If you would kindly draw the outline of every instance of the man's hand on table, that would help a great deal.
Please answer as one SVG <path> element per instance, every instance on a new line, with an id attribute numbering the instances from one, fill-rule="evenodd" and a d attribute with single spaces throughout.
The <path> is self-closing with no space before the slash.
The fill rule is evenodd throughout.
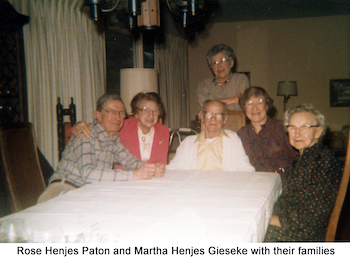
<path id="1" fill-rule="evenodd" d="M 147 163 L 138 169 L 133 171 L 133 180 L 140 180 L 149 179 L 153 177 L 154 177 L 156 170 L 156 165 L 153 163 Z"/>
<path id="2" fill-rule="evenodd" d="M 165 173 L 165 165 L 162 163 L 147 163 L 138 169 L 133 171 L 133 180 L 140 180 L 149 179 L 153 177 L 163 177 Z"/>
<path id="3" fill-rule="evenodd" d="M 149 179 L 153 177 L 163 177 L 165 173 L 165 165 L 162 163 L 148 163 L 133 172 L 133 180 L 138 180 Z M 77 138 L 82 139 L 82 134 L 84 134 L 88 137 L 92 137 L 92 134 L 90 125 L 84 122 L 77 122 L 74 126 L 72 132 L 72 134 L 76 136 Z"/>

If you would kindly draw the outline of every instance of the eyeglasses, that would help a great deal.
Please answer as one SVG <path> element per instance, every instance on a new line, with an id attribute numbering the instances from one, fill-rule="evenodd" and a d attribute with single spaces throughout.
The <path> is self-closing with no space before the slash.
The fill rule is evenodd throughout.
<path id="1" fill-rule="evenodd" d="M 161 111 L 160 110 L 159 108 L 153 109 L 152 109 L 148 107 L 143 107 L 141 110 L 139 107 L 139 109 L 142 113 L 144 115 L 150 115 L 151 113 L 156 116 L 159 116 Z"/>
<path id="2" fill-rule="evenodd" d="M 221 120 L 224 116 L 226 114 L 222 113 L 214 113 L 207 111 L 203 111 L 204 116 L 208 119 L 212 119 L 210 118 L 215 117 L 217 121 L 218 120 Z"/>
<path id="3" fill-rule="evenodd" d="M 223 58 L 221 59 L 216 61 L 212 60 L 211 62 L 211 66 L 218 66 L 220 64 L 221 66 L 224 62 L 228 62 L 231 60 L 228 58 Z"/>
<path id="4" fill-rule="evenodd" d="M 108 110 L 101 108 L 103 110 L 108 113 L 109 118 L 110 117 L 119 115 L 121 118 L 125 118 L 126 116 L 126 112 L 124 111 L 117 111 L 112 109 Z"/>
<path id="5" fill-rule="evenodd" d="M 288 133 L 292 133 L 293 135 L 298 129 L 299 131 L 299 133 L 302 134 L 306 133 L 310 128 L 315 127 L 319 127 L 319 125 L 305 125 L 298 127 L 290 125 L 289 125 L 287 126 L 286 126 Z"/>
<path id="6" fill-rule="evenodd" d="M 245 103 L 245 109 L 248 110 L 252 110 L 255 104 L 258 109 L 263 109 L 265 107 L 266 103 L 264 99 L 260 99 L 256 102 L 254 102 L 251 100 Z"/>

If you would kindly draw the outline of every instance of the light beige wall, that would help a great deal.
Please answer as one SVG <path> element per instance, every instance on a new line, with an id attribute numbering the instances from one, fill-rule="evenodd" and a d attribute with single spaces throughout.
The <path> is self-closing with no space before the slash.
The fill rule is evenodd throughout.
<path id="1" fill-rule="evenodd" d="M 251 85 L 264 87 L 273 99 L 278 112 L 277 118 L 282 119 L 283 113 L 283 97 L 276 95 L 278 81 L 297 81 L 298 87 L 298 96 L 289 98 L 287 108 L 294 104 L 305 103 L 312 103 L 325 115 L 331 130 L 340 130 L 343 125 L 350 124 L 350 107 L 330 107 L 329 94 L 329 79 L 350 79 L 350 15 L 296 19 L 212 24 L 208 25 L 205 33 L 197 35 L 196 40 L 190 44 L 189 53 L 190 97 L 190 112 L 192 121 L 199 112 L 196 94 L 197 84 L 203 80 L 212 76 L 205 59 L 205 55 L 209 48 L 216 44 L 225 43 L 234 49 L 237 59 L 237 72 L 250 72 Z"/>

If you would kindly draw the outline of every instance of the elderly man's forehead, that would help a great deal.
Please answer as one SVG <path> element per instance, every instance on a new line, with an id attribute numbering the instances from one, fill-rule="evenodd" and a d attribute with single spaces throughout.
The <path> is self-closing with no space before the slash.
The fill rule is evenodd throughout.
<path id="1" fill-rule="evenodd" d="M 203 108 L 203 110 L 208 111 L 209 107 L 211 109 L 221 109 L 222 112 L 224 112 L 225 108 L 223 104 L 221 102 L 217 101 L 213 100 L 215 101 L 211 101 L 206 104 L 205 105 Z"/>
<path id="2" fill-rule="evenodd" d="M 103 106 L 114 106 L 123 107 L 124 110 L 125 108 L 123 102 L 119 100 L 110 100 L 105 102 L 104 101 Z"/>

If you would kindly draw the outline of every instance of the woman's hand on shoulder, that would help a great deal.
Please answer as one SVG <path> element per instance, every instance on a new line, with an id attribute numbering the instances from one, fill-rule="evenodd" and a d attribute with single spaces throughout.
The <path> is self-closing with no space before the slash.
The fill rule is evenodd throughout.
<path id="1" fill-rule="evenodd" d="M 92 137 L 91 126 L 85 122 L 83 121 L 78 121 L 73 127 L 72 134 L 78 138 L 80 139 L 84 139 L 83 138 L 82 134 L 84 134 L 89 138 L 91 138 Z"/>

